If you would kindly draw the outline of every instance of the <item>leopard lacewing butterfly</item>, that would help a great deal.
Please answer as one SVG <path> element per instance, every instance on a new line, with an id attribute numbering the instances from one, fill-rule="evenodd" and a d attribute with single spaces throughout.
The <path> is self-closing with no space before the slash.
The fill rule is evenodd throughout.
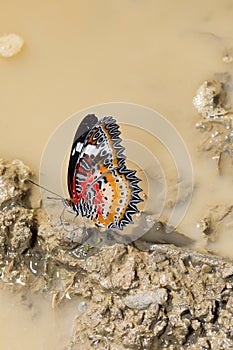
<path id="1" fill-rule="evenodd" d="M 128 169 L 125 163 L 126 158 L 123 153 L 125 149 L 121 144 L 119 125 L 113 117 L 107 116 L 99 120 L 94 114 L 89 114 L 83 119 L 76 132 L 73 142 L 70 155 L 67 178 L 70 199 L 65 200 L 65 205 L 70 208 L 75 215 L 86 217 L 94 222 L 98 226 L 122 230 L 128 224 L 133 224 L 133 215 L 139 212 L 137 205 L 143 201 L 138 194 L 142 191 L 138 184 L 141 180 L 136 175 L 136 171 Z"/>

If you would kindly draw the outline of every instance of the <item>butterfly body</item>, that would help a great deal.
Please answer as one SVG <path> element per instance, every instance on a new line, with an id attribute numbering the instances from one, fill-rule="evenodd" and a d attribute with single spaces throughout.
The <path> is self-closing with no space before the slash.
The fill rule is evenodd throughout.
<path id="1" fill-rule="evenodd" d="M 138 185 L 139 180 L 136 175 L 136 171 L 127 169 L 125 162 L 124 148 L 121 143 L 119 127 L 116 122 L 112 117 L 105 117 L 99 121 L 94 115 L 88 115 L 84 119 L 77 131 L 72 146 L 68 171 L 68 187 L 70 199 L 66 201 L 66 205 L 70 207 L 75 214 L 88 218 L 98 225 L 108 228 L 123 229 L 125 225 L 133 223 L 132 216 L 138 212 L 137 204 L 142 201 L 139 195 L 141 189 Z M 80 128 L 87 120 L 88 117 L 90 122 L 80 133 Z"/>

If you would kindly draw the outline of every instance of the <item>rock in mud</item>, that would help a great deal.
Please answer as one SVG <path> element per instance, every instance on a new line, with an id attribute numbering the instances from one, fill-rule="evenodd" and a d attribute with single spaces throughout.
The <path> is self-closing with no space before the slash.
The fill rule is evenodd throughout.
<path id="1" fill-rule="evenodd" d="M 159 288 L 154 292 L 150 291 L 152 292 L 141 293 L 126 297 L 125 302 L 126 306 L 127 306 L 132 309 L 141 310 L 147 309 L 151 304 L 154 304 L 161 305 L 167 301 L 168 293 L 167 295 L 167 290 L 163 288 Z"/>
<path id="2" fill-rule="evenodd" d="M 226 114 L 227 110 L 225 109 L 226 99 L 226 92 L 224 87 L 224 83 L 217 80 L 210 80 L 204 82 L 199 88 L 196 95 L 193 99 L 193 103 L 196 108 L 198 113 L 207 118 L 213 118 L 217 116 L 221 116 Z"/>
<path id="3" fill-rule="evenodd" d="M 196 123 L 196 127 L 202 134 L 200 137 L 199 150 L 209 153 L 212 159 L 216 161 L 217 168 L 219 172 L 226 171 L 231 173 L 233 164 L 232 160 L 233 138 L 232 128 L 233 124 L 233 119 L 232 106 L 228 105 L 228 99 L 227 92 L 232 89 L 229 76 L 224 74 L 220 80 L 209 80 L 204 82 L 199 88 L 196 95 L 193 100 L 193 103 L 196 108 L 198 113 L 201 117 L 198 123 Z"/>

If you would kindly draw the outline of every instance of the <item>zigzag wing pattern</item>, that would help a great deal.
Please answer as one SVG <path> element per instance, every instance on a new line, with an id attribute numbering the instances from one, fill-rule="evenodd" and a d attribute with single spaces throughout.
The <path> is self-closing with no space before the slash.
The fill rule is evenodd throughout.
<path id="1" fill-rule="evenodd" d="M 71 207 L 76 214 L 87 217 L 98 225 L 122 230 L 125 225 L 133 223 L 132 216 L 138 212 L 137 204 L 142 201 L 139 195 L 141 189 L 138 185 L 139 180 L 136 175 L 136 171 L 127 169 L 125 163 L 124 148 L 121 143 L 119 127 L 116 122 L 112 117 L 104 117 L 86 133 L 85 137 L 77 140 L 72 149 L 70 163 L 74 164 L 74 157 L 76 162 L 73 176 L 68 176 L 68 184 L 71 201 Z"/>

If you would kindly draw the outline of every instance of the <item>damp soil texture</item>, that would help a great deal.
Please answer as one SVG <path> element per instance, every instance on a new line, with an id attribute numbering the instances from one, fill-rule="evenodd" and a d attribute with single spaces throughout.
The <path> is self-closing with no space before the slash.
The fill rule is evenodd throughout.
<path id="1" fill-rule="evenodd" d="M 170 244 L 157 244 L 140 241 L 127 245 L 112 242 L 107 247 L 104 243 L 88 244 L 82 245 L 72 239 L 70 231 L 60 227 L 54 227 L 42 208 L 33 208 L 30 199 L 31 186 L 27 181 L 32 175 L 32 171 L 20 161 L 8 162 L 1 159 L 0 166 L 0 262 L 1 288 L 13 290 L 17 295 L 24 292 L 47 294 L 51 296 L 51 307 L 58 309 L 70 299 L 82 301 L 81 310 L 70 327 L 73 333 L 64 350 L 83 350 L 94 349 L 98 350 L 153 349 L 233 349 L 233 261 L 204 251 L 199 252 L 191 248 L 181 247 Z M 92 229 L 92 237 L 96 236 L 96 230 Z"/>

